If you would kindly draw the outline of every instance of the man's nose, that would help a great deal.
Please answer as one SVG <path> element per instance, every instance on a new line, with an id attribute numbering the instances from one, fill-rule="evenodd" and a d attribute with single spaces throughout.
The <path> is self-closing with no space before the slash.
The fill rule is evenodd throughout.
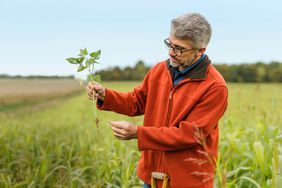
<path id="1" fill-rule="evenodd" d="M 169 51 L 169 55 L 172 56 L 176 56 L 175 52 L 174 52 L 173 48 L 170 48 Z"/>

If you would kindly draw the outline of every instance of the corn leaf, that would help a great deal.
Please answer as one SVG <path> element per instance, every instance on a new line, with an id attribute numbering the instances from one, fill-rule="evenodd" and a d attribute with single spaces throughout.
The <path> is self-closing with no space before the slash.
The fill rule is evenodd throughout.
<path id="1" fill-rule="evenodd" d="M 241 176 L 243 177 L 240 177 L 240 179 L 248 181 L 253 184 L 258 188 L 260 188 L 262 187 L 258 184 L 260 183 L 258 183 L 253 179 L 249 177 L 245 176 Z"/>

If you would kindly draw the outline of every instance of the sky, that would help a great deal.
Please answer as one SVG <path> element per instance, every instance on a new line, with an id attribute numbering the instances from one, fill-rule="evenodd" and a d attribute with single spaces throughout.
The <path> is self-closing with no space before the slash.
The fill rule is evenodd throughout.
<path id="1" fill-rule="evenodd" d="M 72 75 L 83 77 L 85 73 L 76 73 L 76 67 L 64 60 L 69 57 L 77 56 L 80 48 L 86 48 L 90 51 L 102 50 L 100 64 L 95 67 L 96 71 L 115 66 L 134 66 L 138 60 L 144 61 L 146 65 L 150 66 L 168 58 L 168 50 L 164 47 L 163 40 L 168 37 L 170 30 L 170 23 L 172 19 L 186 13 L 195 12 L 199 13 L 206 17 L 213 29 L 212 37 L 206 51 L 213 63 L 225 63 L 229 64 L 240 63 L 254 63 L 258 61 L 268 62 L 275 61 L 282 61 L 282 0 L 239 0 L 235 1 L 217 0 L 210 1 L 206 0 L 199 1 L 177 0 L 170 1 L 166 0 L 117 0 L 33 0 L 0 0 L 0 74 L 19 75 L 59 75 L 63 76 Z"/>

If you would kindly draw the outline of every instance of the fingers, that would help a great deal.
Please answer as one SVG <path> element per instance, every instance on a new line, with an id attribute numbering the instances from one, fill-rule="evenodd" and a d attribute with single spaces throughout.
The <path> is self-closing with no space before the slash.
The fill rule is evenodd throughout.
<path id="1" fill-rule="evenodd" d="M 117 138 L 122 140 L 126 140 L 127 138 L 127 132 L 125 130 L 118 128 L 114 127 L 116 126 L 111 125 L 111 128 L 113 132 L 113 135 Z"/>
<path id="2" fill-rule="evenodd" d="M 137 127 L 134 125 L 126 121 L 112 121 L 110 122 L 111 128 L 112 130 L 114 135 L 117 139 L 124 140 L 128 140 L 132 139 L 137 138 Z"/>
<path id="3" fill-rule="evenodd" d="M 95 83 L 89 82 L 87 86 L 86 87 L 87 92 L 88 96 L 88 97 L 90 100 L 94 100 L 94 99 L 96 100 L 98 98 L 103 99 L 104 97 L 105 90 L 102 85 L 101 85 L 97 83 Z"/>
<path id="4" fill-rule="evenodd" d="M 90 82 L 89 81 L 86 87 L 86 89 L 91 90 L 95 89 L 94 88 L 94 83 Z"/>
<path id="5" fill-rule="evenodd" d="M 91 89 L 92 88 L 91 85 L 88 85 L 86 88 L 88 97 L 89 99 L 93 100 L 98 97 L 96 96 L 98 95 L 95 90 Z"/>
<path id="6" fill-rule="evenodd" d="M 112 121 L 110 122 L 111 128 L 115 137 L 121 140 L 126 140 L 128 135 L 124 125 L 117 122 Z"/>
<path id="7" fill-rule="evenodd" d="M 94 91 L 90 91 L 89 93 L 88 91 L 88 99 L 92 100 L 96 100 L 99 96 L 99 94 Z"/>
<path id="8" fill-rule="evenodd" d="M 112 121 L 110 122 L 111 126 L 112 126 L 118 129 L 126 129 L 129 125 L 128 126 L 129 122 L 125 121 Z"/>
<path id="9" fill-rule="evenodd" d="M 98 90 L 102 88 L 103 87 L 99 84 L 94 82 L 88 82 L 87 87 L 86 85 L 86 89 L 91 90 Z"/>
<path id="10" fill-rule="evenodd" d="M 91 98 L 92 100 L 95 90 L 93 88 L 92 83 L 89 82 L 85 89 L 87 90 L 88 98 Z"/>

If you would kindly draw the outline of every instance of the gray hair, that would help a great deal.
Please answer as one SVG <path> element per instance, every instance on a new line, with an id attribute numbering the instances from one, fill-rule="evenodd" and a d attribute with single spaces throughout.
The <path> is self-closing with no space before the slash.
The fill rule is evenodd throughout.
<path id="1" fill-rule="evenodd" d="M 212 31 L 211 27 L 208 21 L 201 14 L 195 13 L 189 13 L 176 18 L 171 21 L 171 34 L 173 34 L 176 38 L 183 39 L 187 39 L 192 42 L 191 43 L 192 47 L 198 49 L 202 48 L 206 48 L 210 40 Z"/>

